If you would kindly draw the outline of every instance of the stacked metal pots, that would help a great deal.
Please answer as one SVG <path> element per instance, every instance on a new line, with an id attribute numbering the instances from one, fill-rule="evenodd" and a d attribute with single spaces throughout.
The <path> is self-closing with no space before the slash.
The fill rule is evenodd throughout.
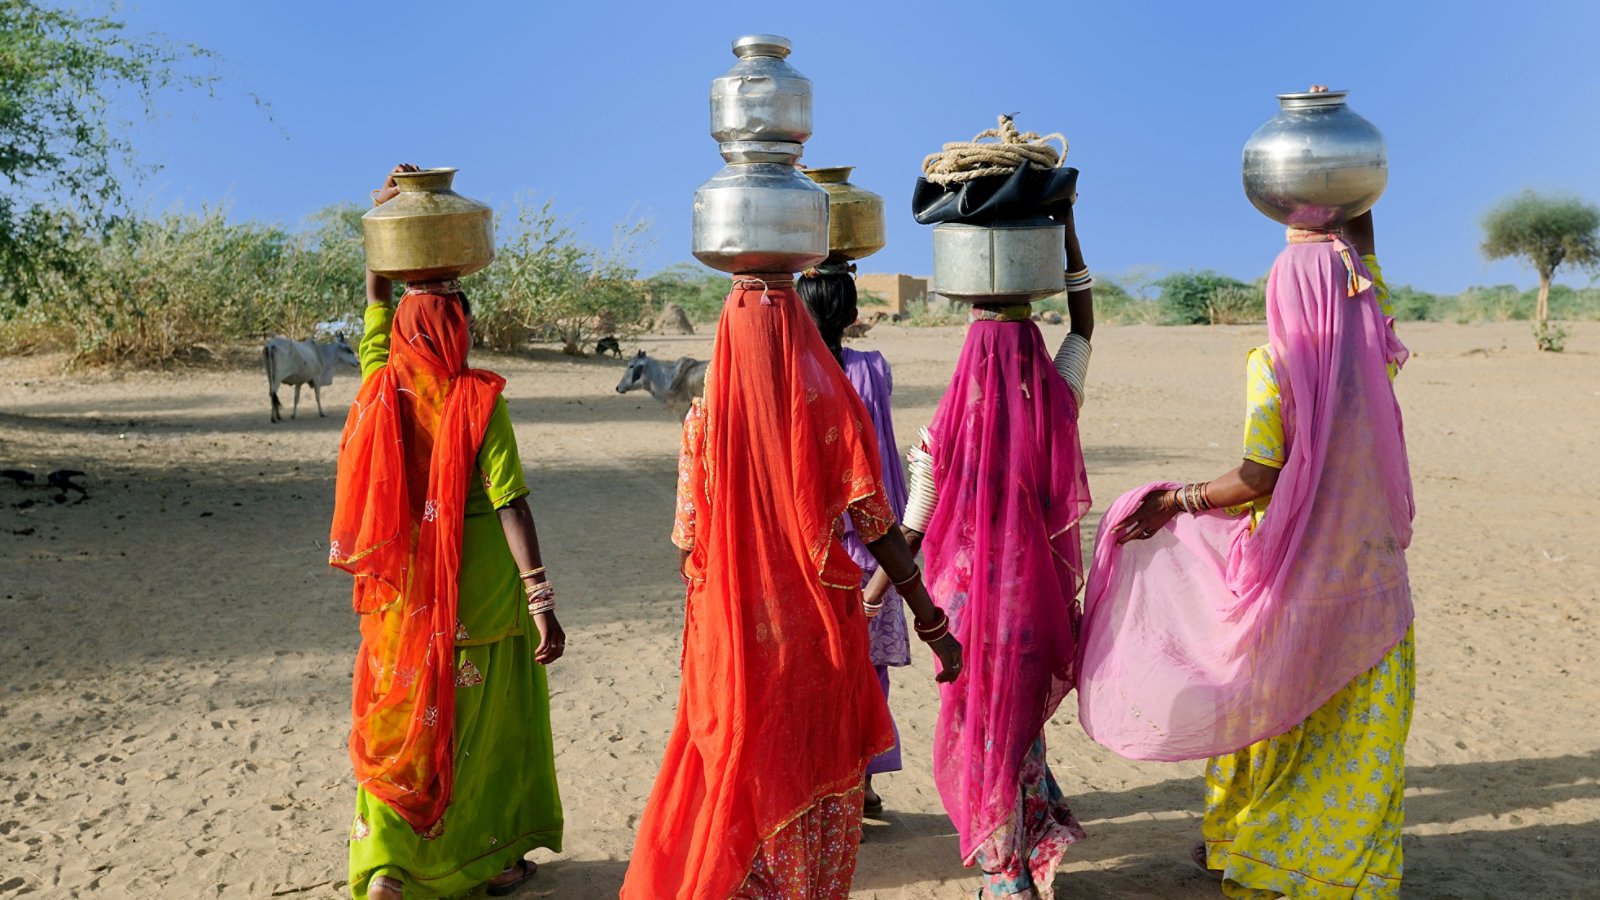
<path id="1" fill-rule="evenodd" d="M 1385 141 L 1376 127 L 1346 106 L 1347 91 L 1280 94 L 1280 111 L 1249 138 L 1243 150 L 1243 185 L 1248 198 L 1257 209 L 1280 224 L 1319 230 L 1334 228 L 1374 207 L 1387 185 L 1387 158 Z"/>
<path id="2" fill-rule="evenodd" d="M 708 267 L 733 274 L 794 273 L 823 260 L 829 254 L 828 193 L 797 170 L 796 163 L 812 130 L 811 82 L 786 62 L 792 44 L 781 36 L 760 34 L 741 37 L 732 43 L 738 63 L 712 82 L 710 104 L 711 132 L 727 165 L 696 191 L 692 227 L 693 255 Z"/>
<path id="3" fill-rule="evenodd" d="M 377 274 L 396 280 L 411 282 L 462 277 L 485 268 L 494 258 L 492 208 L 452 191 L 455 168 L 438 168 L 419 171 L 393 173 L 399 194 L 362 215 L 362 225 L 367 268 Z"/>

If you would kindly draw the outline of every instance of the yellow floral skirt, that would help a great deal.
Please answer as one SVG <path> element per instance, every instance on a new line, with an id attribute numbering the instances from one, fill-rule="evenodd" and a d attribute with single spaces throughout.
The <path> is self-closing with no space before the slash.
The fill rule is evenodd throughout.
<path id="1" fill-rule="evenodd" d="M 1209 868 L 1223 873 L 1223 893 L 1232 898 L 1398 898 L 1403 867 L 1400 835 L 1403 823 L 1404 747 L 1410 724 L 1415 690 L 1413 633 L 1409 632 L 1375 667 L 1360 675 L 1294 729 L 1230 755 L 1211 759 L 1206 772 L 1207 802 L 1202 826 Z"/>

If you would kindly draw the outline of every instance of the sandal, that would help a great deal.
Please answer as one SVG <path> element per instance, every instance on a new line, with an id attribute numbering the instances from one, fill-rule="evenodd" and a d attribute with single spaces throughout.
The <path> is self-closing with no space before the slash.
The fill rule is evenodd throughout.
<path id="1" fill-rule="evenodd" d="M 528 859 L 520 859 L 503 871 L 501 876 L 514 871 L 518 873 L 517 877 L 505 882 L 497 883 L 493 881 L 488 883 L 487 892 L 489 896 L 507 896 L 514 893 L 535 876 L 538 869 L 537 864 Z"/>
<path id="2" fill-rule="evenodd" d="M 388 876 L 379 875 L 371 878 L 368 884 L 368 896 L 371 897 L 374 889 L 386 892 L 398 900 L 403 897 L 404 883 L 398 879 Z"/>

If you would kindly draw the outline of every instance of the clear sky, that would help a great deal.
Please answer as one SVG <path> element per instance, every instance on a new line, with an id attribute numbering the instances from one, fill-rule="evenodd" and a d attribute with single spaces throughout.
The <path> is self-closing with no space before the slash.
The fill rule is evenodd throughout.
<path id="1" fill-rule="evenodd" d="M 1477 254 L 1480 215 L 1495 200 L 1525 188 L 1569 191 L 1600 203 L 1600 3 L 1592 2 L 1117 2 L 638 2 L 250 2 L 142 0 L 119 12 L 135 31 L 156 31 L 218 51 L 227 81 L 215 94 L 164 96 L 156 119 L 135 124 L 142 158 L 163 168 L 134 190 L 147 209 L 226 203 L 234 216 L 295 223 L 333 201 L 362 201 L 394 162 L 459 166 L 458 190 L 499 206 L 518 196 L 553 200 L 592 243 L 607 243 L 614 224 L 636 217 L 652 221 L 652 242 L 638 261 L 646 271 L 688 259 L 692 191 L 722 165 L 707 129 L 708 82 L 731 64 L 730 39 L 748 32 L 776 32 L 795 42 L 791 63 L 814 81 L 815 132 L 804 157 L 810 165 L 854 164 L 854 182 L 886 197 L 890 243 L 862 271 L 930 272 L 932 235 L 909 217 L 909 194 L 923 155 L 994 125 L 996 113 L 1015 112 L 1023 129 L 1067 134 L 1071 163 L 1082 170 L 1078 219 L 1087 259 L 1098 272 L 1213 268 L 1248 280 L 1264 272 L 1282 242 L 1281 230 L 1250 207 L 1240 188 L 1241 143 L 1277 109 L 1273 95 L 1319 81 L 1350 92 L 1350 106 L 1383 129 L 1390 149 L 1390 188 L 1376 210 L 1380 252 L 1391 281 L 1444 292 L 1486 283 L 1534 284 L 1533 274 L 1513 263 L 1487 264 Z M 252 92 L 271 104 L 271 121 L 249 100 Z"/>

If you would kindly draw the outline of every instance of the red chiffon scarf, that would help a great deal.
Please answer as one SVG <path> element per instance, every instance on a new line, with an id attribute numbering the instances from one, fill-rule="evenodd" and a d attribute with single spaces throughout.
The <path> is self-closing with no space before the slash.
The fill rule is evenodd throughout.
<path id="1" fill-rule="evenodd" d="M 860 570 L 845 551 L 836 529 L 841 513 L 857 501 L 875 504 L 888 517 L 872 420 L 791 288 L 744 287 L 740 281 L 725 301 L 706 384 L 704 445 L 691 482 L 697 510 L 684 635 L 684 656 L 677 718 L 650 801 L 642 818 L 622 896 L 634 900 L 726 900 L 744 881 L 760 843 L 827 797 L 859 789 L 867 760 L 892 744 L 892 729 L 869 656 L 867 623 L 860 609 Z"/>
<path id="2" fill-rule="evenodd" d="M 350 752 L 358 783 L 421 832 L 437 824 L 449 802 L 453 776 L 454 657 L 462 531 L 467 490 L 483 435 L 505 380 L 494 373 L 467 368 L 468 324 L 460 303 L 453 297 L 409 293 L 396 310 L 389 363 L 366 379 L 349 413 L 340 445 L 335 506 L 330 538 L 330 564 L 354 574 L 353 606 L 360 619 L 361 640 L 354 671 Z"/>

